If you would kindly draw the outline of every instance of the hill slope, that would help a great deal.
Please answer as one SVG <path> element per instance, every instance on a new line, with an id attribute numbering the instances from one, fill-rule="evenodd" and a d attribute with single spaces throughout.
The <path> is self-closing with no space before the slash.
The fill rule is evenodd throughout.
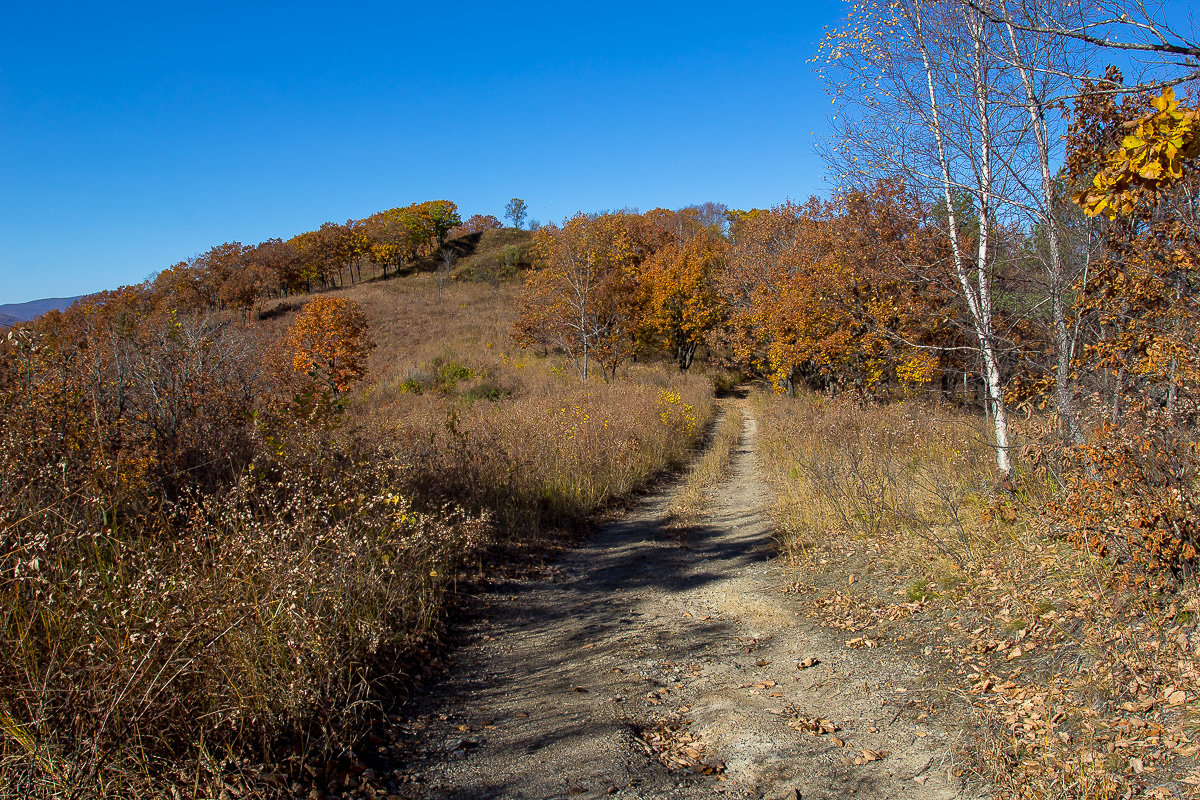
<path id="1" fill-rule="evenodd" d="M 64 310 L 83 297 L 82 295 L 65 298 L 47 298 L 30 301 L 24 303 L 6 304 L 0 304 L 0 327 L 9 327 L 19 322 L 32 320 L 51 310 Z"/>

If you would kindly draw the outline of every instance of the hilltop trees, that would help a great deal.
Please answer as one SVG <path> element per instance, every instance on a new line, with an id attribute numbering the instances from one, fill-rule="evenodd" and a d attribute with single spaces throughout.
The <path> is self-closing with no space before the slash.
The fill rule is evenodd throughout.
<path id="1" fill-rule="evenodd" d="M 470 234 L 490 230 L 500 229 L 502 226 L 501 222 L 493 215 L 484 215 L 476 214 L 472 216 L 456 230 L 462 234 Z"/>
<path id="2" fill-rule="evenodd" d="M 317 229 L 299 233 L 286 241 L 274 238 L 250 247 L 233 241 L 214 246 L 203 253 L 165 269 L 149 280 L 146 287 L 151 304 L 165 311 L 189 313 L 211 310 L 237 309 L 243 312 L 248 323 L 257 304 L 266 297 L 340 287 L 363 280 L 364 267 L 376 266 L 381 277 L 410 265 L 417 259 L 436 254 L 455 231 L 465 232 L 455 204 L 445 199 L 385 210 L 362 220 L 349 220 L 344 223 L 325 222 Z M 499 221 L 490 216 L 476 215 L 469 222 L 470 229 L 480 231 L 499 227 Z"/>
<path id="3" fill-rule="evenodd" d="M 527 207 L 525 201 L 519 198 L 513 197 L 506 205 L 504 215 L 506 219 L 510 220 L 515 228 L 522 228 L 527 215 Z"/>

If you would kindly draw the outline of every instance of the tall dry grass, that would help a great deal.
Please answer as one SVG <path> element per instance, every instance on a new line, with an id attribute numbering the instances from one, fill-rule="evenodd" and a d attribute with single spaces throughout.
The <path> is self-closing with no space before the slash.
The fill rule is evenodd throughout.
<path id="1" fill-rule="evenodd" d="M 976 520 L 992 478 L 983 426 L 976 417 L 952 409 L 915 402 L 863 407 L 851 399 L 833 400 L 809 394 L 794 399 L 758 394 L 753 403 L 760 422 L 760 453 L 768 477 L 779 493 L 776 508 L 782 549 L 794 559 L 801 557 L 817 543 L 833 535 L 872 537 L 899 535 L 911 539 L 920 546 L 909 550 L 915 559 L 927 564 L 930 558 L 959 570 L 973 558 L 980 543 Z"/>
<path id="2" fill-rule="evenodd" d="M 1001 798 L 1114 798 L 1179 792 L 1200 777 L 1192 702 L 1200 695 L 1200 595 L 1194 585 L 1154 597 L 1132 591 L 1112 561 L 1072 547 L 1044 511 L 1056 498 L 1052 450 L 1036 448 L 1038 428 L 1052 441 L 1052 421 L 1033 419 L 1020 423 L 1028 443 L 1012 485 L 996 485 L 984 421 L 946 407 L 914 403 L 862 407 L 848 401 L 760 396 L 753 401 L 760 421 L 762 463 L 779 496 L 777 515 L 781 550 L 791 557 L 812 614 L 828 626 L 880 641 L 891 639 L 920 651 L 949 691 L 976 711 L 962 742 L 960 768 Z"/>
<path id="3" fill-rule="evenodd" d="M 401 443 L 407 452 L 418 453 L 419 494 L 456 500 L 491 512 L 500 528 L 511 535 L 528 536 L 577 525 L 608 502 L 638 490 L 662 472 L 683 464 L 690 456 L 713 410 L 707 381 L 698 376 L 675 376 L 667 369 L 642 368 L 626 380 L 582 386 L 574 378 L 545 373 L 546 364 L 519 363 L 512 371 L 491 370 L 488 380 L 515 387 L 511 395 L 494 400 L 464 400 L 462 396 L 421 396 L 393 411 L 384 424 L 385 435 Z M 468 381 L 463 395 L 470 397 L 473 390 Z"/>
<path id="4" fill-rule="evenodd" d="M 668 363 L 627 363 L 611 384 L 598 379 L 584 384 L 559 358 L 519 348 L 509 340 L 517 285 L 452 284 L 440 297 L 433 289 L 430 275 L 368 287 L 359 296 L 380 343 L 372 357 L 372 383 L 359 398 L 352 412 L 370 425 L 383 442 L 395 443 L 416 456 L 416 495 L 453 500 L 489 512 L 504 535 L 527 537 L 559 527 L 573 527 L 606 503 L 636 491 L 665 470 L 679 466 L 689 458 L 713 414 L 712 383 L 699 373 L 680 373 Z"/>
<path id="5" fill-rule="evenodd" d="M 288 796 L 294 778 L 312 779 L 351 746 L 398 685 L 421 670 L 459 577 L 571 526 L 688 458 L 712 411 L 708 381 L 661 366 L 632 365 L 612 384 L 579 385 L 554 358 L 521 351 L 507 341 L 511 287 L 450 284 L 439 295 L 427 275 L 345 291 L 365 306 L 376 343 L 370 383 L 348 396 L 345 411 L 317 417 L 290 412 L 290 386 L 273 387 L 250 357 L 285 330 L 300 303 L 291 303 L 248 331 L 231 324 L 196 340 L 197 358 L 221 336 L 238 368 L 205 372 L 205 397 L 236 397 L 244 404 L 171 402 L 173 384 L 133 365 L 159 363 L 153 347 L 190 345 L 169 327 L 163 340 L 133 327 L 94 326 L 94 376 L 71 367 L 80 357 L 66 336 L 0 352 L 0 597 L 0 798 Z M 136 412 L 142 400 L 186 420 L 187 454 L 163 449 L 154 416 Z M 238 442 L 237 460 L 224 457 L 224 441 Z M 194 462 L 221 466 L 196 472 L 178 468 Z"/>
<path id="6" fill-rule="evenodd" d="M 676 494 L 669 512 L 668 527 L 677 530 L 685 530 L 696 523 L 707 505 L 710 491 L 715 488 L 726 474 L 732 461 L 733 451 L 741 440 L 745 421 L 742 408 L 739 404 L 726 403 L 720 410 L 703 453 L 688 471 L 685 481 Z"/>

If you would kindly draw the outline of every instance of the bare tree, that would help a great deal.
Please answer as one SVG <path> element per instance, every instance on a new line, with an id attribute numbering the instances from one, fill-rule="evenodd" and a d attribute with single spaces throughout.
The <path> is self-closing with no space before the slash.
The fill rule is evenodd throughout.
<path id="1" fill-rule="evenodd" d="M 1096 0 L 1083 4 L 1049 6 L 1041 0 L 1015 0 L 998 4 L 992 0 L 963 0 L 966 4 L 995 23 L 1045 40 L 1074 41 L 1101 52 L 1137 54 L 1156 57 L 1142 63 L 1152 70 L 1165 67 L 1167 73 L 1161 77 L 1144 77 L 1133 86 L 1119 87 L 1115 91 L 1155 88 L 1200 78 L 1200 40 L 1194 30 L 1184 33 L 1168 20 L 1163 5 L 1137 0 Z M 1068 72 L 1071 78 L 1088 77 L 1080 72 Z M 1057 13 L 1043 13 L 1050 7 Z"/>
<path id="2" fill-rule="evenodd" d="M 856 7 L 859 16 L 828 36 L 823 47 L 836 77 L 837 139 L 832 154 L 847 181 L 875 180 L 881 173 L 901 176 L 909 187 L 941 207 L 955 282 L 978 350 L 986 393 L 986 406 L 993 426 L 997 467 L 1006 476 L 1012 473 L 1012 449 L 994 316 L 995 238 L 1013 182 L 1012 172 L 1004 166 L 1021 157 L 1028 131 L 1019 101 L 1020 86 L 1003 70 L 995 29 L 983 12 L 953 0 L 899 0 L 895 2 L 870 1 Z"/>
<path id="3" fill-rule="evenodd" d="M 453 267 L 457 260 L 457 255 L 451 248 L 447 247 L 441 250 L 437 270 L 437 282 L 439 303 L 441 302 L 445 285 L 449 278 Z"/>

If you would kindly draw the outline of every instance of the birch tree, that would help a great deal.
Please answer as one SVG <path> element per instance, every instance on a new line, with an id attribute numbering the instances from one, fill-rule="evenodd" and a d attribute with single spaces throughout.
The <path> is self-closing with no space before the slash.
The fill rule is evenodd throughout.
<path id="1" fill-rule="evenodd" d="M 984 1 L 975 7 L 1000 28 L 998 56 L 1006 68 L 1019 76 L 1020 92 L 1016 100 L 1028 116 L 1027 158 L 1014 158 L 1007 163 L 1013 173 L 1014 195 L 1008 198 L 1013 205 L 1028 212 L 1032 228 L 1042 231 L 1047 239 L 1041 260 L 1047 275 L 1046 296 L 1050 309 L 1054 355 L 1054 398 L 1063 432 L 1075 445 L 1085 442 L 1076 408 L 1074 383 L 1071 377 L 1071 365 L 1076 345 L 1068 319 L 1066 293 L 1079 277 L 1069 269 L 1063 232 L 1064 213 L 1060 188 L 1052 173 L 1052 161 L 1061 162 L 1060 144 L 1063 131 L 1052 128 L 1048 113 L 1074 90 L 1072 76 L 1080 72 L 1087 59 L 1074 40 L 1037 32 L 1049 24 L 1064 24 L 1079 18 L 1078 5 L 1060 0 L 1019 0 L 1013 9 L 1011 0 Z"/>
<path id="2" fill-rule="evenodd" d="M 845 27 L 830 34 L 822 44 L 828 72 L 835 79 L 836 139 L 832 154 L 848 182 L 861 182 L 885 175 L 901 176 L 909 187 L 943 207 L 954 278 L 978 352 L 985 389 L 987 411 L 992 422 L 997 467 L 1006 477 L 1012 473 L 1013 461 L 998 336 L 995 326 L 994 274 L 996 254 L 995 231 L 1002 221 L 1012 176 L 1003 166 L 1019 156 L 1029 130 L 1017 113 L 1019 92 L 998 58 L 999 46 L 994 27 L 982 11 L 952 0 L 901 0 L 889 3 L 871 0 L 859 6 Z M 961 201 L 969 201 L 972 220 L 963 220 Z"/>
<path id="3" fill-rule="evenodd" d="M 580 213 L 559 226 L 548 226 L 536 232 L 534 246 L 544 266 L 530 275 L 518 303 L 518 317 L 513 330 L 514 339 L 524 345 L 537 345 L 561 350 L 584 383 L 588 381 L 594 361 L 600 363 L 605 380 L 615 376 L 616 366 L 632 351 L 632 335 L 637 324 L 637 268 L 650 249 L 640 239 L 633 215 L 619 213 L 590 217 Z"/>

